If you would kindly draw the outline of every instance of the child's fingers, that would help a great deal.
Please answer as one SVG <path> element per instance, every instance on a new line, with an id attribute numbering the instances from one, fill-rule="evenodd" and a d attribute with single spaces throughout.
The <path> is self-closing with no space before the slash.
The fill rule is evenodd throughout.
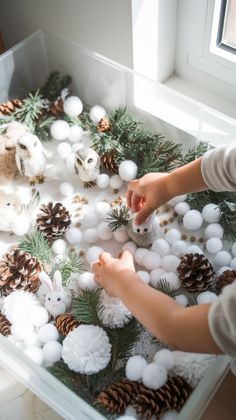
<path id="1" fill-rule="evenodd" d="M 102 252 L 99 256 L 99 261 L 104 264 L 106 263 L 112 258 L 110 253 L 106 252 Z"/>
<path id="2" fill-rule="evenodd" d="M 127 193 L 126 194 L 127 204 L 129 208 L 131 207 L 131 203 L 132 199 L 133 191 L 128 189 Z"/>
<path id="3" fill-rule="evenodd" d="M 94 273 L 98 273 L 99 272 L 101 267 L 101 263 L 97 261 L 93 263 L 91 267 L 91 268 Z"/>
<path id="4" fill-rule="evenodd" d="M 131 199 L 131 207 L 133 211 L 139 211 L 140 209 L 141 204 L 142 200 L 142 196 L 141 198 L 138 194 L 134 193 L 133 192 Z"/>
<path id="5" fill-rule="evenodd" d="M 99 284 L 101 284 L 100 276 L 96 274 L 94 276 L 94 280 Z"/>
<path id="6" fill-rule="evenodd" d="M 155 210 L 146 204 L 138 213 L 136 216 L 135 221 L 136 224 L 142 224 L 151 214 Z"/>
<path id="7" fill-rule="evenodd" d="M 133 256 L 131 252 L 127 250 L 125 250 L 125 252 L 124 250 L 119 258 L 123 261 L 129 263 L 133 263 Z"/>

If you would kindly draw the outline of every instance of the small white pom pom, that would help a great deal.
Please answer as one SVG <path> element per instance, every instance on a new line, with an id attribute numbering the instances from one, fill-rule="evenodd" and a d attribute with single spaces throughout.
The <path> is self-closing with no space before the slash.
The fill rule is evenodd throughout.
<path id="1" fill-rule="evenodd" d="M 25 338 L 24 342 L 24 346 L 27 347 L 36 347 L 40 348 L 41 346 L 41 341 L 39 339 L 38 335 L 36 333 L 32 333 L 32 334 Z"/>
<path id="2" fill-rule="evenodd" d="M 161 364 L 157 363 L 150 363 L 144 368 L 142 378 L 143 383 L 149 388 L 154 389 L 154 390 L 159 388 L 163 386 L 167 380 L 167 370 Z"/>
<path id="3" fill-rule="evenodd" d="M 20 320 L 18 321 L 13 323 L 11 327 L 11 332 L 14 337 L 18 340 L 23 340 L 27 338 L 27 336 L 31 335 L 34 331 L 32 323 L 29 321 L 24 320 Z"/>
<path id="4" fill-rule="evenodd" d="M 221 239 L 223 238 L 224 231 L 221 225 L 217 223 L 212 223 L 207 226 L 204 232 L 205 237 L 208 239 L 215 237 Z"/>
<path id="5" fill-rule="evenodd" d="M 66 238 L 69 243 L 74 245 L 80 242 L 81 242 L 82 236 L 82 234 L 80 230 L 76 228 L 72 227 L 70 228 L 69 228 L 65 235 Z"/>
<path id="6" fill-rule="evenodd" d="M 212 303 L 213 302 L 218 298 L 216 294 L 212 292 L 208 291 L 204 291 L 206 292 L 199 293 L 197 297 L 197 303 L 200 304 Z"/>
<path id="7" fill-rule="evenodd" d="M 71 142 L 73 143 L 80 142 L 83 136 L 83 132 L 84 134 L 82 127 L 78 125 L 73 125 L 75 126 L 71 126 L 70 129 L 68 137 Z"/>
<path id="8" fill-rule="evenodd" d="M 106 174 L 99 174 L 96 179 L 97 186 L 101 189 L 105 189 L 109 186 L 110 182 L 110 177 Z"/>
<path id="9" fill-rule="evenodd" d="M 190 211 L 186 212 L 183 218 L 183 224 L 185 228 L 191 230 L 195 230 L 199 229 L 202 225 L 203 221 L 203 218 L 200 212 L 196 210 L 188 210 Z"/>
<path id="10" fill-rule="evenodd" d="M 165 413 L 164 414 L 161 418 L 161 420 L 173 420 L 177 419 L 177 418 L 179 414 L 176 410 L 170 410 Z"/>
<path id="11" fill-rule="evenodd" d="M 31 225 L 31 221 L 29 217 L 27 216 L 22 216 L 24 215 L 16 217 L 12 225 L 12 230 L 14 234 L 18 236 L 22 236 L 26 234 L 29 230 Z"/>
<path id="12" fill-rule="evenodd" d="M 161 267 L 165 270 L 169 272 L 170 271 L 174 272 L 177 268 L 179 264 L 180 261 L 178 257 L 173 255 L 167 255 L 162 258 Z"/>
<path id="13" fill-rule="evenodd" d="M 54 363 L 60 360 L 62 352 L 62 345 L 56 341 L 49 341 L 44 345 L 43 350 L 44 359 L 49 362 Z"/>
<path id="14" fill-rule="evenodd" d="M 174 365 L 174 356 L 172 352 L 170 350 L 166 349 L 163 349 L 159 351 L 154 355 L 154 362 L 158 363 L 162 365 L 168 370 L 169 370 L 173 369 Z"/>
<path id="15" fill-rule="evenodd" d="M 109 228 L 106 222 L 103 222 L 99 224 L 98 229 L 98 235 L 101 239 L 105 240 L 109 240 L 113 237 L 113 233 L 112 232 Z"/>
<path id="16" fill-rule="evenodd" d="M 119 174 L 122 180 L 129 182 L 130 181 L 136 178 L 137 173 L 138 169 L 136 163 L 131 160 L 126 160 L 122 162 L 121 163 L 119 166 Z"/>
<path id="17" fill-rule="evenodd" d="M 128 242 L 127 242 L 123 245 L 122 250 L 123 251 L 127 250 L 133 255 L 134 255 L 137 249 L 137 245 L 134 242 L 130 241 Z"/>
<path id="18" fill-rule="evenodd" d="M 190 207 L 188 203 L 184 202 L 179 202 L 181 203 L 176 204 L 175 209 L 176 213 L 181 216 L 184 216 L 186 212 L 187 213 L 190 209 Z"/>
<path id="19" fill-rule="evenodd" d="M 215 204 L 212 203 L 205 205 L 202 210 L 202 215 L 204 220 L 209 223 L 213 223 L 218 221 L 220 216 L 220 212 L 219 207 Z"/>
<path id="20" fill-rule="evenodd" d="M 93 274 L 89 272 L 85 272 L 80 275 L 79 274 L 78 282 L 78 286 L 82 289 L 87 289 L 92 290 L 96 288 L 98 286 L 94 279 L 94 274 Z"/>
<path id="21" fill-rule="evenodd" d="M 33 347 L 28 347 L 24 349 L 24 354 L 25 354 L 32 360 L 37 364 L 40 365 L 43 363 L 44 359 L 43 354 L 43 350 L 37 347 L 31 346 Z"/>
<path id="22" fill-rule="evenodd" d="M 146 361 L 142 356 L 137 355 L 130 357 L 127 362 L 125 370 L 126 372 L 126 377 L 130 380 L 137 381 L 141 379 L 142 377 L 144 368 L 147 366 L 147 362 Z"/>
<path id="23" fill-rule="evenodd" d="M 117 416 L 117 420 L 135 420 L 138 418 L 133 416 L 127 415 L 123 415 L 118 417 Z"/>
<path id="24" fill-rule="evenodd" d="M 66 121 L 62 120 L 57 120 L 53 122 L 50 128 L 51 136 L 56 140 L 61 141 L 67 139 L 69 134 L 70 128 L 69 124 Z"/>
<path id="25" fill-rule="evenodd" d="M 47 310 L 43 307 L 36 305 L 32 308 L 32 309 L 30 313 L 30 320 L 35 327 L 40 327 L 46 324 L 47 324 L 49 317 Z"/>
<path id="26" fill-rule="evenodd" d="M 49 341 L 58 339 L 59 335 L 57 328 L 52 324 L 47 324 L 41 327 L 40 328 L 38 334 L 39 338 L 42 343 L 46 343 Z"/>
<path id="27" fill-rule="evenodd" d="M 123 181 L 120 176 L 116 174 L 116 175 L 111 176 L 110 181 L 110 187 L 114 189 L 120 189 L 122 187 L 123 183 Z"/>
<path id="28" fill-rule="evenodd" d="M 70 144 L 66 142 L 62 142 L 58 145 L 57 150 L 57 152 L 62 159 L 66 159 L 72 152 L 72 149 Z"/>
<path id="29" fill-rule="evenodd" d="M 209 238 L 206 243 L 206 247 L 207 251 L 213 254 L 214 254 L 222 250 L 223 245 L 222 241 L 218 238 Z"/>
<path id="30" fill-rule="evenodd" d="M 193 253 L 204 254 L 203 250 L 198 246 L 196 245 L 191 245 L 188 247 L 187 248 L 185 253 L 188 254 Z"/>
<path id="31" fill-rule="evenodd" d="M 186 200 L 187 196 L 186 194 L 182 195 L 181 195 L 174 197 L 170 200 L 169 200 L 167 204 L 171 205 L 172 206 L 177 206 L 175 205 L 181 202 L 184 202 Z"/>
<path id="32" fill-rule="evenodd" d="M 182 294 L 177 296 L 176 295 L 175 299 L 181 306 L 186 307 L 188 304 L 188 300 L 186 296 Z"/>
<path id="33" fill-rule="evenodd" d="M 170 285 L 171 289 L 178 289 L 181 285 L 179 278 L 177 274 L 173 272 L 167 272 L 163 274 L 161 278 L 162 281 L 166 280 Z"/>
<path id="34" fill-rule="evenodd" d="M 232 259 L 230 264 L 231 268 L 231 269 L 236 270 L 236 257 Z"/>
<path id="35" fill-rule="evenodd" d="M 214 263 L 218 266 L 224 266 L 229 265 L 232 259 L 232 258 L 229 252 L 225 251 L 221 251 L 217 253 L 214 258 Z"/>
<path id="36" fill-rule="evenodd" d="M 150 276 L 148 272 L 144 271 L 138 271 L 137 274 L 138 276 L 144 283 L 149 284 L 150 282 Z"/>
<path id="37" fill-rule="evenodd" d="M 89 114 L 90 115 L 90 119 L 96 124 L 98 124 L 101 120 L 103 118 L 106 116 L 106 112 L 104 108 L 98 105 L 96 105 L 92 107 Z"/>
<path id="38" fill-rule="evenodd" d="M 83 241 L 89 243 L 96 243 L 98 239 L 98 234 L 96 228 L 88 228 L 90 229 L 86 229 L 83 233 Z"/>
<path id="39" fill-rule="evenodd" d="M 231 251 L 234 256 L 236 256 L 236 242 L 234 242 L 232 246 Z"/>
<path id="40" fill-rule="evenodd" d="M 177 256 L 184 254 L 186 252 L 187 246 L 186 242 L 182 240 L 177 240 L 179 241 L 174 242 L 171 248 L 171 253 Z"/>
<path id="41" fill-rule="evenodd" d="M 64 112 L 68 115 L 72 117 L 76 117 L 82 113 L 83 107 L 82 101 L 76 96 L 69 96 L 65 101 L 63 106 Z"/>
<path id="42" fill-rule="evenodd" d="M 97 215 L 95 211 L 88 211 L 84 216 L 82 220 L 82 223 L 83 227 L 87 228 L 92 227 L 98 224 L 98 219 Z"/>
<path id="43" fill-rule="evenodd" d="M 62 239 L 57 239 L 59 240 L 55 240 L 52 245 L 52 249 L 53 251 L 56 255 L 60 254 L 62 255 L 66 252 L 67 246 L 66 242 Z"/>
<path id="44" fill-rule="evenodd" d="M 91 264 L 92 264 L 99 259 L 99 255 L 103 252 L 104 252 L 103 248 L 95 246 L 94 246 L 90 248 L 89 247 L 86 253 L 86 258 L 88 263 Z"/>
<path id="45" fill-rule="evenodd" d="M 135 262 L 140 265 L 143 265 L 144 258 L 149 251 L 145 248 L 137 248 L 136 252 L 135 250 L 134 258 Z"/>
<path id="46" fill-rule="evenodd" d="M 125 228 L 121 228 L 117 230 L 113 233 L 113 234 L 116 241 L 120 243 L 126 243 L 129 238 L 127 232 Z"/>
<path id="47" fill-rule="evenodd" d="M 150 271 L 156 268 L 160 267 L 161 263 L 161 258 L 157 253 L 152 251 L 148 251 L 143 259 L 143 264 L 146 269 Z"/>
<path id="48" fill-rule="evenodd" d="M 67 182 L 63 182 L 60 186 L 60 190 L 61 194 L 65 196 L 69 196 L 73 195 L 74 191 L 74 187 L 72 186 L 73 185 Z"/>
<path id="49" fill-rule="evenodd" d="M 136 420 L 137 419 L 136 410 L 130 405 L 128 405 L 125 410 L 125 414 L 126 418 L 128 416 L 132 418 L 133 419 L 132 420 Z M 131 420 L 132 419 L 128 419 L 129 420 Z"/>
<path id="50" fill-rule="evenodd" d="M 155 269 L 151 271 L 150 276 L 150 282 L 153 287 L 157 287 L 157 284 L 160 280 L 162 276 L 165 272 L 166 271 L 161 268 L 155 268 Z"/>
<path id="51" fill-rule="evenodd" d="M 166 234 L 166 239 L 168 243 L 172 244 L 177 241 L 181 239 L 181 235 L 179 230 L 177 229 L 170 229 Z"/>
<path id="52" fill-rule="evenodd" d="M 220 268 L 217 272 L 217 276 L 218 276 L 222 275 L 225 271 L 230 270 L 231 270 L 231 267 L 229 266 L 224 266 Z"/>
<path id="53" fill-rule="evenodd" d="M 106 202 L 98 202 L 95 207 L 96 212 L 99 217 L 102 218 L 106 218 L 108 213 L 110 210 L 110 204 Z"/>
<path id="54" fill-rule="evenodd" d="M 161 256 L 167 255 L 169 253 L 170 247 L 168 243 L 165 239 L 158 239 L 154 241 L 151 248 L 152 250 L 152 251 L 156 252 Z"/>

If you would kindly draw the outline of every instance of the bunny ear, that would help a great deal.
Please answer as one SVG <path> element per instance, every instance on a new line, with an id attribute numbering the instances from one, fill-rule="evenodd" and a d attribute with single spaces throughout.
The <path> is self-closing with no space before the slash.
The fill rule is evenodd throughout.
<path id="1" fill-rule="evenodd" d="M 62 288 L 62 278 L 61 274 L 59 270 L 56 270 L 53 277 L 53 284 L 54 290 L 61 290 Z"/>
<path id="2" fill-rule="evenodd" d="M 41 273 L 40 271 L 39 278 L 42 283 L 43 284 L 47 286 L 50 290 L 53 290 L 53 287 L 52 282 L 50 278 L 46 272 L 42 271 Z"/>

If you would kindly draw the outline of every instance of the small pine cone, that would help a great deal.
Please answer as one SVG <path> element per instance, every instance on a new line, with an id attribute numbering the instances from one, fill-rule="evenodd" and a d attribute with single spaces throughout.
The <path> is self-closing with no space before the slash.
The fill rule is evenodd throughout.
<path id="1" fill-rule="evenodd" d="M 105 117 L 101 119 L 97 126 L 98 131 L 101 132 L 106 132 L 110 130 L 111 128 L 111 126 L 108 118 Z"/>
<path id="2" fill-rule="evenodd" d="M 111 152 L 106 152 L 100 157 L 101 161 L 101 164 L 104 169 L 111 173 L 118 173 L 118 165 L 116 162 L 117 152 L 114 150 L 109 151 Z"/>
<path id="3" fill-rule="evenodd" d="M 11 324 L 6 317 L 6 316 L 1 313 L 0 314 L 0 333 L 5 336 L 9 335 L 10 333 Z"/>
<path id="4" fill-rule="evenodd" d="M 21 107 L 22 107 L 23 103 L 20 99 L 15 99 L 11 100 L 8 100 L 7 102 L 0 104 L 0 114 L 5 115 L 10 115 L 17 109 Z"/>
<path id="5" fill-rule="evenodd" d="M 96 402 L 110 413 L 123 414 L 126 408 L 133 400 L 136 396 L 139 391 L 139 383 L 125 379 L 124 380 L 114 383 L 99 394 L 96 400 Z"/>
<path id="6" fill-rule="evenodd" d="M 209 260 L 204 256 L 206 255 L 196 253 L 194 254 L 186 254 L 181 257 L 179 265 L 177 269 L 182 286 L 186 289 L 191 292 L 200 292 L 208 290 L 210 286 L 212 286 L 215 281 L 215 272 L 213 267 Z"/>
<path id="7" fill-rule="evenodd" d="M 64 112 L 63 105 L 64 103 L 62 99 L 58 99 L 60 100 L 55 100 L 52 104 L 50 108 L 50 110 L 51 114 L 55 116 L 56 117 L 57 117 L 61 116 Z"/>
<path id="8" fill-rule="evenodd" d="M 192 391 L 192 388 L 183 377 L 176 375 L 172 376 L 169 376 L 168 379 L 167 383 L 162 387 L 164 391 L 169 393 L 171 397 L 170 403 L 170 408 L 174 410 L 180 411 L 183 406 L 190 395 Z"/>
<path id="9" fill-rule="evenodd" d="M 0 262 L 0 292 L 2 296 L 7 296 L 12 292 L 16 290 L 23 290 L 31 292 L 36 292 L 40 285 L 39 274 L 42 269 L 40 262 L 34 257 L 27 253 L 18 249 L 12 249 L 9 253 L 5 254 L 3 258 Z"/>
<path id="10" fill-rule="evenodd" d="M 57 317 L 55 321 L 55 325 L 60 335 L 65 336 L 75 329 L 76 328 L 82 323 L 74 318 L 74 316 L 68 313 L 64 314 L 62 314 Z"/>
<path id="11" fill-rule="evenodd" d="M 42 233 L 48 240 L 54 240 L 59 238 L 63 236 L 68 229 L 71 223 L 71 217 L 68 210 L 59 202 L 55 203 L 50 202 L 47 204 L 45 204 L 40 207 L 41 213 L 38 214 L 36 221 L 38 228 Z"/>
<path id="12" fill-rule="evenodd" d="M 236 270 L 225 270 L 222 275 L 218 277 L 215 287 L 218 294 L 220 294 L 225 286 L 226 286 L 232 283 L 236 278 Z"/>

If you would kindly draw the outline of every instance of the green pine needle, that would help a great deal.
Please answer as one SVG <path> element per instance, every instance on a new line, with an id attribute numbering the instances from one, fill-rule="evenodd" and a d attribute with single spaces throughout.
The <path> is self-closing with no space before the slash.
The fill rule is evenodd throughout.
<path id="1" fill-rule="evenodd" d="M 128 207 L 124 204 L 119 205 L 121 206 L 115 206 L 108 214 L 106 218 L 106 220 L 108 223 L 109 230 L 110 228 L 112 232 L 113 232 L 122 227 L 127 227 L 128 222 L 130 219 L 130 215 Z"/>
<path id="2" fill-rule="evenodd" d="M 172 288 L 169 283 L 166 279 L 163 279 L 158 281 L 156 287 L 157 290 L 167 295 L 172 298 L 174 298 L 180 294 L 180 293 L 182 293 L 177 290 Z"/>
<path id="3" fill-rule="evenodd" d="M 182 158 L 182 165 L 188 164 L 189 163 L 205 154 L 208 149 L 208 143 L 204 142 L 205 141 L 200 141 L 196 146 L 188 150 L 188 151 Z"/>
<path id="4" fill-rule="evenodd" d="M 52 256 L 52 251 L 48 241 L 46 240 L 40 231 L 35 231 L 35 232 L 25 235 L 21 241 L 19 245 L 19 248 L 23 251 L 27 252 L 33 256 L 35 256 L 40 262 L 45 263 L 47 264 L 51 262 Z"/>
<path id="5" fill-rule="evenodd" d="M 64 362 L 61 361 L 57 362 L 52 366 L 48 367 L 47 370 L 52 374 L 66 386 L 74 392 L 76 391 L 76 385 L 75 387 L 76 379 L 76 373 L 70 370 L 67 365 Z"/>
<path id="6" fill-rule="evenodd" d="M 70 282 L 74 275 L 78 275 L 82 272 L 83 268 L 83 263 L 79 254 L 73 251 L 69 251 L 67 255 L 63 257 L 62 258 L 55 266 L 52 271 L 53 272 L 57 271 L 58 269 L 61 273 L 63 282 L 63 285 L 67 286 L 71 283 Z"/>
<path id="7" fill-rule="evenodd" d="M 61 77 L 59 72 L 57 71 L 51 71 L 44 84 L 40 89 L 40 92 L 44 98 L 46 98 L 50 101 L 55 101 L 60 95 L 62 90 L 70 85 L 72 80 L 70 76 L 66 75 L 62 77 Z"/>
<path id="8" fill-rule="evenodd" d="M 38 138 L 42 141 L 49 141 L 51 137 L 50 132 L 50 128 L 52 124 L 55 120 L 55 117 L 51 116 L 44 116 L 41 120 L 41 118 L 37 121 L 35 125 L 34 134 L 38 136 Z"/>
<path id="9" fill-rule="evenodd" d="M 33 133 L 35 130 L 35 126 L 36 122 L 42 113 L 42 111 L 44 107 L 44 100 L 42 96 L 39 92 L 39 90 L 37 90 L 34 94 L 30 93 L 29 94 L 27 98 L 23 100 L 23 104 L 21 108 L 17 109 L 12 115 L 13 118 L 18 121 L 26 124 Z"/>
<path id="10" fill-rule="evenodd" d="M 99 288 L 95 290 L 83 290 L 79 296 L 73 301 L 72 311 L 75 318 L 87 324 L 101 325 L 101 322 L 98 316 L 98 312 L 102 310 L 102 306 L 100 302 L 100 295 L 102 290 L 103 289 Z"/>

